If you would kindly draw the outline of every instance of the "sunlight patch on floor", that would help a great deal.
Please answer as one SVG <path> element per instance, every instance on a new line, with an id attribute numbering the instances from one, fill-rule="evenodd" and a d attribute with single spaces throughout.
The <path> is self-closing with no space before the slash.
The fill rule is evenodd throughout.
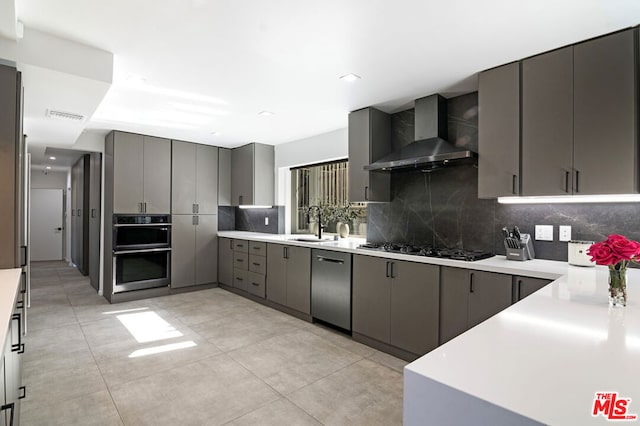
<path id="1" fill-rule="evenodd" d="M 139 343 L 143 343 L 179 337 L 183 336 L 183 334 L 153 311 L 142 312 L 117 315 L 118 320 L 124 325 L 131 334 Z"/>
<path id="2" fill-rule="evenodd" d="M 176 350 L 189 348 L 197 346 L 196 342 L 190 341 L 183 342 L 158 346 L 136 350 L 129 355 L 129 358 L 134 358 L 149 355 L 167 352 Z"/>

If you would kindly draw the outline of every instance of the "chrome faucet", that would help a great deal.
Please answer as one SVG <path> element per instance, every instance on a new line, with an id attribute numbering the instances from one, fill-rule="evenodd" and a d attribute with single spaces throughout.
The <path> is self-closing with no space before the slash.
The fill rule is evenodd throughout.
<path id="1" fill-rule="evenodd" d="M 317 209 L 318 215 L 318 238 L 322 240 L 322 227 L 323 229 L 322 220 L 322 211 L 320 207 L 321 206 L 313 205 L 315 206 L 310 206 L 308 209 L 308 221 L 310 221 L 310 214 L 313 208 Z"/>

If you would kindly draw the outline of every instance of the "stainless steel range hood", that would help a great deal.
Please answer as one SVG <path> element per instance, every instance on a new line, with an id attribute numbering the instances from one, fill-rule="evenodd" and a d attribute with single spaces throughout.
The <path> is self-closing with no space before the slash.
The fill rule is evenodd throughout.
<path id="1" fill-rule="evenodd" d="M 455 146 L 447 141 L 447 118 L 446 99 L 439 95 L 434 95 L 416 100 L 415 115 L 415 141 L 364 167 L 364 170 L 373 171 L 387 171 L 408 168 L 419 168 L 432 169 L 474 158 L 476 154 L 466 149 Z"/>

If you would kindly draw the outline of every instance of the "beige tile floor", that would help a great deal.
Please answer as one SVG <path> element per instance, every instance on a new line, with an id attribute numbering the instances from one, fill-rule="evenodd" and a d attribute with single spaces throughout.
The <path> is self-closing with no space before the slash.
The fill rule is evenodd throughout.
<path id="1" fill-rule="evenodd" d="M 40 262 L 32 264 L 32 297 L 29 311 L 23 381 L 27 388 L 27 397 L 21 404 L 22 425 L 316 425 L 393 425 L 402 423 L 402 372 L 405 362 L 353 341 L 349 337 L 320 326 L 302 321 L 220 289 L 214 289 L 112 305 L 96 294 L 86 278 L 62 262 Z"/>

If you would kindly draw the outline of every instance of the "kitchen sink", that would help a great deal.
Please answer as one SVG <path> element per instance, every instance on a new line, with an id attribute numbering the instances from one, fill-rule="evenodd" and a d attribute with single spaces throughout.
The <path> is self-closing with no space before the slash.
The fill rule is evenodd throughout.
<path id="1" fill-rule="evenodd" d="M 296 238 L 292 238 L 288 240 L 293 241 L 308 242 L 321 243 L 325 243 L 331 241 L 335 241 L 332 239 L 321 239 L 309 237 L 300 237 Z"/>

